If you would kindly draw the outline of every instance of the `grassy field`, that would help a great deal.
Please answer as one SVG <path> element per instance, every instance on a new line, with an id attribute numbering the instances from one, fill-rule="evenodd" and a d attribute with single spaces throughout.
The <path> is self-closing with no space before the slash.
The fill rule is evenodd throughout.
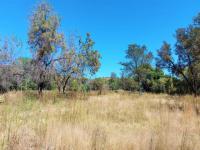
<path id="1" fill-rule="evenodd" d="M 186 96 L 180 97 L 176 96 L 145 94 L 141 95 L 132 93 L 132 94 L 124 92 L 110 93 L 100 96 L 93 94 L 87 98 L 69 98 L 59 97 L 54 93 L 45 93 L 42 100 L 37 100 L 33 94 L 23 94 L 19 92 L 16 93 L 12 92 L 1 96 L 0 111 L 0 149 L 4 150 L 81 150 L 200 150 L 200 116 L 198 116 L 198 109 L 199 105 L 195 102 L 199 100 L 190 96 Z"/>

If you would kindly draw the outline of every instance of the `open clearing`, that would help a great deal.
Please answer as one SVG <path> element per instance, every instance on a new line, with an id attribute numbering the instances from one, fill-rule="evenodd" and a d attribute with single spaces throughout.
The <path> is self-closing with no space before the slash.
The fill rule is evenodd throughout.
<path id="1" fill-rule="evenodd" d="M 95 95 L 91 96 L 86 100 L 71 100 L 63 98 L 57 99 L 45 93 L 46 102 L 42 102 L 23 95 L 19 92 L 15 93 L 13 92 L 2 96 L 6 102 L 0 104 L 0 149 L 19 150 L 42 150 L 40 149 L 49 150 L 105 150 L 174 150 L 200 150 L 200 119 L 197 113 L 197 106 L 194 110 L 194 103 L 195 99 L 191 96 L 185 96 L 179 97 L 164 95 L 142 94 L 144 95 L 124 93 L 126 92 L 110 93 L 99 96 Z"/>

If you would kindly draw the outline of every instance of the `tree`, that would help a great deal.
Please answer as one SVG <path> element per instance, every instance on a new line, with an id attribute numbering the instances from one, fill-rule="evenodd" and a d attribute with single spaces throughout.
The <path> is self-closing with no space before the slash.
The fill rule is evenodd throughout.
<path id="1" fill-rule="evenodd" d="M 74 46 L 69 46 L 71 47 L 62 50 L 60 56 L 58 57 L 62 58 L 63 57 L 65 59 L 59 59 L 55 64 L 55 73 L 54 78 L 56 82 L 59 91 L 60 93 L 62 89 L 63 94 L 65 92 L 67 85 L 69 82 L 70 78 L 76 78 L 80 73 L 78 67 L 79 69 L 79 63 L 78 56 L 77 54 Z"/>
<path id="2" fill-rule="evenodd" d="M 170 45 L 166 42 L 163 43 L 163 45 L 160 50 L 158 50 L 157 66 L 164 69 L 167 69 L 179 79 L 183 80 L 188 86 L 190 89 L 190 91 L 196 95 L 199 94 L 200 82 L 200 69 L 199 71 L 200 63 L 200 44 L 199 46 L 200 40 L 200 13 L 194 20 L 192 24 L 188 26 L 190 27 L 178 29 L 176 33 L 176 37 L 177 41 L 175 45 L 175 49 L 173 51 L 175 53 L 172 53 L 172 49 L 171 49 Z M 176 55 L 177 59 L 173 59 L 173 55 Z"/>
<path id="3" fill-rule="evenodd" d="M 22 80 L 22 72 L 21 68 L 17 65 L 16 60 L 17 59 L 15 53 L 19 51 L 19 50 L 22 46 L 20 41 L 14 37 L 10 38 L 8 38 L 4 40 L 0 41 L 0 92 L 5 92 L 12 89 L 16 89 Z"/>
<path id="4" fill-rule="evenodd" d="M 84 42 L 80 37 L 78 42 L 72 38 L 71 39 L 68 45 L 68 47 L 62 50 L 60 57 L 61 58 L 63 57 L 64 59 L 59 59 L 57 63 L 55 68 L 56 76 L 55 75 L 56 82 L 58 86 L 59 92 L 62 88 L 62 92 L 64 93 L 66 89 L 67 83 L 68 85 L 70 78 L 82 80 L 81 79 L 85 76 L 89 75 L 94 75 L 98 70 L 100 66 L 100 55 L 98 51 L 94 49 L 94 42 L 91 38 L 89 32 L 86 36 L 86 38 Z"/>
<path id="5" fill-rule="evenodd" d="M 153 56 L 151 52 L 148 52 L 148 51 L 145 45 L 141 46 L 136 44 L 131 44 L 130 46 L 129 44 L 128 50 L 126 52 L 126 56 L 127 62 L 122 62 L 120 63 L 123 67 L 124 74 L 129 77 L 131 77 L 135 79 L 138 83 L 138 86 L 140 87 L 140 91 L 142 86 L 142 81 L 144 77 L 144 70 L 141 69 L 141 66 L 148 64 L 150 64 L 152 60 Z"/>
<path id="6" fill-rule="evenodd" d="M 60 21 L 59 17 L 58 17 L 48 3 L 40 3 L 37 7 L 33 12 L 30 21 L 29 39 L 28 43 L 30 46 L 33 58 L 32 74 L 37 85 L 39 94 L 42 94 L 42 91 L 46 86 L 49 80 L 51 80 L 52 74 L 52 70 L 53 64 L 55 60 L 55 54 L 60 48 L 64 48 L 64 38 L 63 34 L 59 33 L 58 32 L 59 27 L 60 25 Z"/>
<path id="7" fill-rule="evenodd" d="M 101 56 L 97 49 L 96 51 L 94 48 L 95 43 L 91 37 L 90 33 L 87 33 L 86 36 L 85 40 L 82 40 L 82 38 L 79 39 L 79 51 L 78 55 L 80 63 L 80 71 L 82 74 L 82 76 L 87 75 L 94 75 L 99 69 L 101 65 L 100 60 Z"/>

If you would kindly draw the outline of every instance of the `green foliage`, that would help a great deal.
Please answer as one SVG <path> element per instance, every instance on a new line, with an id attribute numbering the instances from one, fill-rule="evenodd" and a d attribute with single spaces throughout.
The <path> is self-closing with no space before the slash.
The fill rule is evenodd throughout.
<path id="1" fill-rule="evenodd" d="M 135 44 L 131 44 L 133 45 L 129 45 L 128 50 L 126 52 L 126 57 L 127 61 L 125 62 L 120 63 L 123 67 L 124 75 L 127 75 L 125 76 L 135 78 L 138 83 L 138 85 L 141 91 L 141 89 L 142 81 L 146 74 L 145 70 L 146 71 L 147 71 L 145 67 L 143 66 L 150 65 L 152 60 L 153 56 L 151 52 L 148 52 L 148 48 L 147 50 L 146 46 L 142 46 Z"/>
<path id="2" fill-rule="evenodd" d="M 102 91 L 106 89 L 106 80 L 102 78 L 97 78 L 93 80 L 92 80 L 90 84 L 92 90 L 100 91 L 99 92 L 101 95 Z"/>
<path id="3" fill-rule="evenodd" d="M 110 80 L 109 81 L 109 88 L 112 90 L 119 90 L 120 88 L 120 80 L 118 79 L 113 79 L 115 80 L 112 79 Z"/>
<path id="4" fill-rule="evenodd" d="M 81 90 L 81 88 L 80 83 L 76 80 L 72 80 L 70 83 L 70 90 L 72 91 L 76 91 L 76 92 Z"/>
<path id="5" fill-rule="evenodd" d="M 69 90 L 75 92 L 83 92 L 84 93 L 89 91 L 90 89 L 89 85 L 86 79 L 71 79 L 69 83 Z"/>
<path id="6" fill-rule="evenodd" d="M 82 63 L 80 68 L 83 70 L 83 73 L 85 73 L 84 71 L 88 72 L 89 73 L 92 75 L 94 75 L 99 69 L 101 64 L 100 63 L 100 59 L 101 57 L 98 51 L 94 49 L 94 45 L 95 43 L 92 39 L 90 33 L 87 33 L 86 36 L 86 38 L 84 42 L 80 37 L 79 43 L 80 49 L 80 53 L 78 54 L 79 58 Z"/>
<path id="7" fill-rule="evenodd" d="M 142 65 L 144 66 L 140 66 L 138 69 L 141 74 L 141 79 L 140 77 L 142 89 L 145 91 L 150 92 L 164 92 L 164 86 L 161 81 L 161 78 L 164 77 L 164 73 L 161 70 L 152 68 L 152 66 L 148 65 Z"/>
<path id="8" fill-rule="evenodd" d="M 94 42 L 90 36 L 91 35 L 87 33 L 85 41 L 82 41 L 82 39 L 78 40 L 80 41 L 78 42 L 72 37 L 66 49 L 62 49 L 55 68 L 55 76 L 54 78 L 58 88 L 60 92 L 62 87 L 63 94 L 65 92 L 68 82 L 69 84 L 70 79 L 82 80 L 86 75 L 94 75 L 98 70 L 100 66 L 100 55 L 98 51 L 94 49 Z M 85 91 L 88 88 L 84 87 Z M 81 84 L 81 81 L 77 81 L 80 82 Z"/>
<path id="9" fill-rule="evenodd" d="M 171 46 L 168 43 L 164 42 L 162 46 L 158 52 L 157 62 L 157 66 L 164 69 L 167 69 L 172 73 L 179 79 L 180 79 L 182 83 L 186 83 L 187 85 L 186 87 L 189 87 L 190 89 L 189 91 L 195 94 L 195 95 L 199 94 L 200 82 L 200 77 L 199 79 L 200 73 L 199 69 L 200 65 L 200 60 L 199 62 L 200 54 L 199 52 L 200 48 L 200 44 L 199 46 L 200 40 L 200 14 L 194 19 L 193 23 L 186 28 L 181 28 L 177 30 L 176 35 L 177 42 L 176 43 L 175 48 L 172 52 Z M 177 60 L 173 59 L 173 54 L 175 54 L 177 58 Z M 188 88 L 186 88 L 184 92 L 188 92 Z"/>
<path id="10" fill-rule="evenodd" d="M 121 89 L 129 91 L 134 91 L 139 90 L 139 86 L 137 82 L 132 78 L 126 78 L 122 77 L 121 80 L 120 85 Z"/>
<path id="11" fill-rule="evenodd" d="M 19 88 L 23 90 L 37 90 L 37 86 L 32 80 L 28 79 L 27 79 L 23 81 Z"/>
<path id="12" fill-rule="evenodd" d="M 111 77 L 108 82 L 109 86 L 109 89 L 112 90 L 116 90 L 120 89 L 120 79 L 116 77 L 118 76 L 114 73 L 111 73 Z"/>
<path id="13" fill-rule="evenodd" d="M 126 57 L 127 61 L 126 62 L 122 62 L 120 63 L 123 67 L 124 73 L 129 76 L 138 76 L 138 77 L 140 76 L 138 68 L 141 66 L 145 65 L 146 64 L 150 64 L 152 60 L 153 56 L 151 52 L 148 52 L 148 51 L 145 45 L 141 46 L 136 44 L 133 44 L 128 46 L 128 50 L 126 52 Z"/>

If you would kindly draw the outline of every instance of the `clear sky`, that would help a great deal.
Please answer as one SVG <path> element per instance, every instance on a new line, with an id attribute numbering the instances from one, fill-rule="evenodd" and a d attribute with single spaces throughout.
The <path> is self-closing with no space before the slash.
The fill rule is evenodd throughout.
<path id="1" fill-rule="evenodd" d="M 158 47 L 159 49 L 164 39 L 172 44 L 175 42 L 174 35 L 176 29 L 180 27 L 185 27 L 192 22 L 193 17 L 200 11 L 200 0 L 48 0 L 53 5 L 54 9 L 62 18 L 62 23 L 61 30 L 67 34 L 74 32 L 83 36 L 86 32 L 90 32 L 96 43 L 95 48 L 99 50 L 102 56 L 101 61 L 102 65 L 100 70 L 95 77 L 104 76 L 104 77 L 109 76 L 111 72 L 116 72 L 119 76 L 121 67 L 118 63 L 124 60 L 125 52 L 127 48 L 128 44 L 135 43 L 142 44 L 146 44 L 149 49 L 155 54 Z M 2 37 L 14 35 L 21 39 L 25 43 L 27 42 L 28 18 L 30 16 L 31 12 L 38 0 L 2 0 L 0 3 L 0 36 Z M 25 44 L 24 48 L 21 52 L 24 57 L 29 55 L 27 44 Z"/>

